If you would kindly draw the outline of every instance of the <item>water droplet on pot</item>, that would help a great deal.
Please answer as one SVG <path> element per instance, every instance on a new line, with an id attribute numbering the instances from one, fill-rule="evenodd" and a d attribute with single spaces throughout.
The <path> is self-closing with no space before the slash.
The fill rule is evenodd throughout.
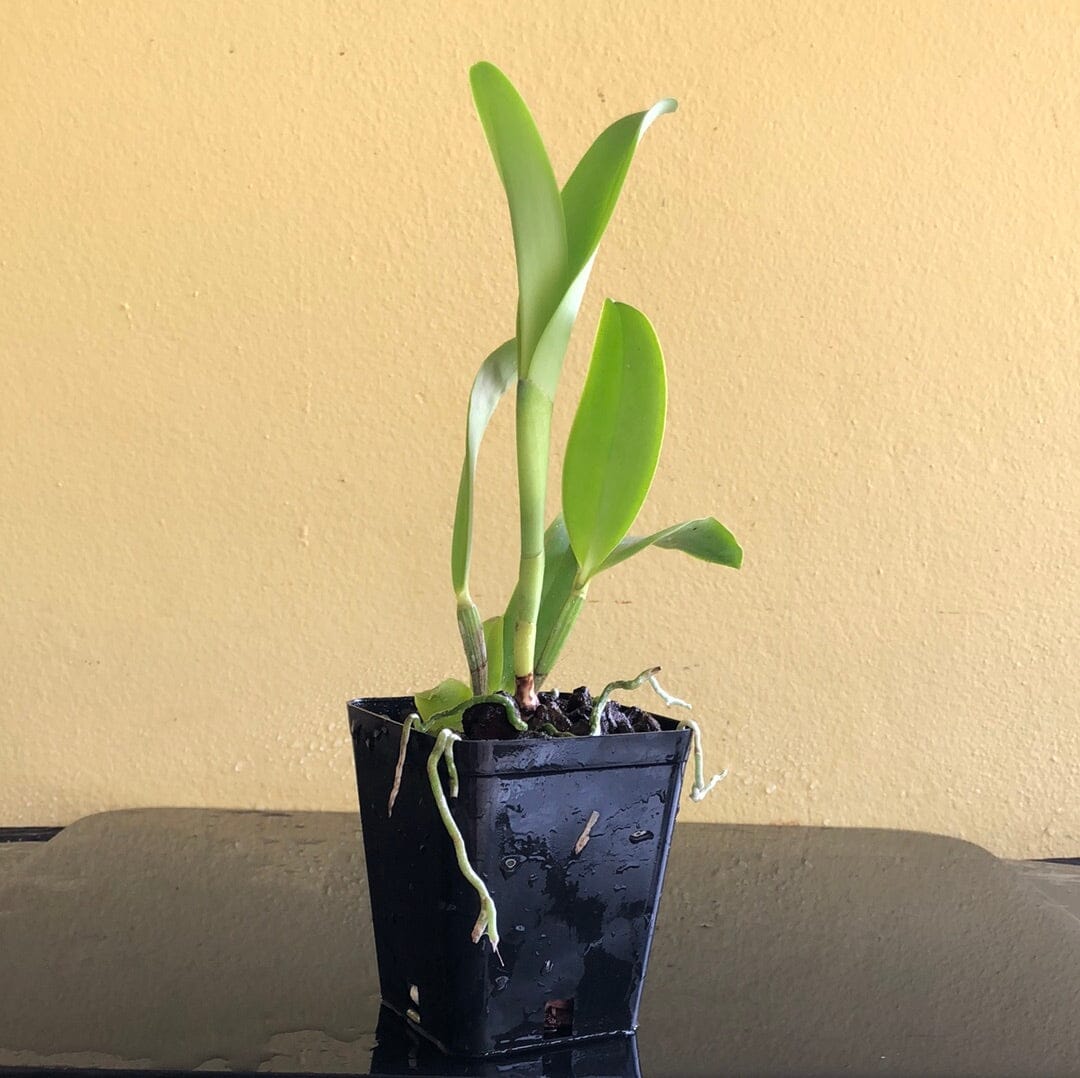
<path id="1" fill-rule="evenodd" d="M 652 839 L 654 836 L 652 832 L 647 830 L 636 830 L 629 837 L 629 841 L 634 844 L 640 843 Z"/>
<path id="2" fill-rule="evenodd" d="M 522 924 L 518 924 L 514 926 L 514 931 L 523 934 L 525 931 L 525 926 Z"/>
<path id="3" fill-rule="evenodd" d="M 495 978 L 494 985 L 496 991 L 501 991 L 505 989 L 509 982 L 509 976 L 501 975 Z"/>
<path id="4" fill-rule="evenodd" d="M 553 967 L 553 964 L 551 960 L 544 961 L 543 969 L 543 973 L 547 974 L 551 972 Z"/>

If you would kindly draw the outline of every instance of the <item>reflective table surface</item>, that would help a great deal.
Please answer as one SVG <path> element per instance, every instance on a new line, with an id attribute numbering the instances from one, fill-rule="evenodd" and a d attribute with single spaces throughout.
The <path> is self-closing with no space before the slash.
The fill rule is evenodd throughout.
<path id="1" fill-rule="evenodd" d="M 679 824 L 676 831 L 637 1035 L 485 1062 L 448 1061 L 380 1008 L 358 823 L 350 814 L 155 809 L 92 815 L 45 841 L 0 845 L 0 1068 L 187 1072 L 224 1071 L 326 1074 L 602 1075 L 1080 1075 L 1080 920 L 1028 874 L 968 843 L 930 835 L 877 830 Z"/>

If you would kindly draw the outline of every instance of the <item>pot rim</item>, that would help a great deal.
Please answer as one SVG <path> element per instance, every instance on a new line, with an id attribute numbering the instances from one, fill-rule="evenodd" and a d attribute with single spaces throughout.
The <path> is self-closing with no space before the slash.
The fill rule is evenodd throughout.
<path id="1" fill-rule="evenodd" d="M 626 734 L 564 738 L 527 737 L 512 739 L 461 740 L 455 743 L 455 762 L 460 775 L 505 777 L 512 774 L 546 773 L 626 767 L 668 766 L 686 763 L 692 737 L 690 729 L 678 727 L 676 720 L 661 715 L 653 715 L 665 728 L 661 730 Z M 354 741 L 362 736 L 360 716 L 367 716 L 401 731 L 406 707 L 412 710 L 413 696 L 395 697 L 359 697 L 348 702 L 350 727 Z M 435 744 L 432 735 L 416 731 L 409 737 L 424 737 L 427 745 Z M 403 715 L 401 719 L 385 712 L 384 707 Z"/>

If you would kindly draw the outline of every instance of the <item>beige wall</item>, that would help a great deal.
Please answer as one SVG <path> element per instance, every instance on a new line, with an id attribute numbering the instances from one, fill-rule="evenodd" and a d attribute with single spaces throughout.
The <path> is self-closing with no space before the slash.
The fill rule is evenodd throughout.
<path id="1" fill-rule="evenodd" d="M 487 57 L 506 69 L 531 103 L 561 176 L 605 123 L 671 93 L 683 107 L 650 131 L 597 267 L 556 420 L 562 443 L 600 300 L 607 293 L 649 311 L 666 348 L 671 382 L 670 430 L 644 527 L 715 512 L 745 543 L 740 575 L 655 551 L 599 582 L 557 682 L 601 682 L 662 662 L 670 689 L 696 702 L 712 763 L 730 767 L 731 778 L 685 818 L 915 828 L 962 835 L 1008 855 L 1080 854 L 1080 392 L 1076 366 L 1080 328 L 1080 5 L 1041 3 L 445 3 L 6 0 L 1 9 L 0 336 L 0 584 L 0 824 L 62 823 L 98 809 L 166 804 L 350 809 L 354 798 L 343 702 L 354 694 L 406 692 L 460 670 L 446 562 L 465 396 L 475 365 L 513 326 L 513 271 L 504 206 L 466 85 L 469 62 Z M 489 613 L 505 600 L 515 557 L 509 415 L 499 417 L 484 459 L 476 596 Z"/>

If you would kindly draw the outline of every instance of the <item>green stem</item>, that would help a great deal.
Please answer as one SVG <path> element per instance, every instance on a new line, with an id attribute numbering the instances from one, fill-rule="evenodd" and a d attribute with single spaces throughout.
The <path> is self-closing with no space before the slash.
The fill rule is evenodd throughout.
<path id="1" fill-rule="evenodd" d="M 554 625 L 543 647 L 539 658 L 536 663 L 536 685 L 541 686 L 553 668 L 584 605 L 588 589 L 588 582 L 579 584 L 576 580 L 574 587 L 558 614 Z"/>
<path id="2" fill-rule="evenodd" d="M 513 636 L 513 659 L 518 705 L 523 712 L 530 712 L 538 706 L 534 676 L 537 625 L 544 575 L 544 519 L 552 404 L 550 398 L 528 379 L 520 379 L 517 392 L 516 435 L 520 528 L 519 598 Z"/>
<path id="3" fill-rule="evenodd" d="M 702 740 L 702 736 L 697 723 L 689 718 L 679 721 L 679 729 L 688 728 L 693 732 L 694 754 L 694 781 L 690 795 L 692 800 L 696 802 L 701 801 L 727 774 L 726 770 L 712 776 L 711 780 L 706 784 L 704 780 L 704 766 Z"/>
<path id="4" fill-rule="evenodd" d="M 452 815 L 438 772 L 440 758 L 445 758 L 451 778 L 451 796 L 457 795 L 456 769 L 453 764 L 453 743 L 461 739 L 452 730 L 443 729 L 438 735 L 427 762 L 427 771 L 432 792 L 442 821 L 454 848 L 459 869 L 466 880 L 475 890 L 480 900 L 481 909 L 471 934 L 472 942 L 477 943 L 483 936 L 487 936 L 497 957 L 502 961 L 498 951 L 499 937 L 497 927 L 497 912 L 494 901 L 484 882 L 470 863 L 462 835 Z"/>
<path id="5" fill-rule="evenodd" d="M 457 621 L 470 672 L 471 685 L 473 693 L 478 695 L 488 692 L 488 665 L 485 639 L 478 609 L 467 590 L 457 594 Z"/>

